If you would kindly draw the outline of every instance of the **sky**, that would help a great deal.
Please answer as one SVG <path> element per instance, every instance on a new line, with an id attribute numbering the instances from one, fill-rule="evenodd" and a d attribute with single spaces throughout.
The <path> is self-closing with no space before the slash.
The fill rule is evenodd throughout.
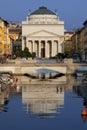
<path id="1" fill-rule="evenodd" d="M 54 12 L 55 12 L 56 9 L 58 15 L 60 18 L 60 20 L 64 21 L 65 25 L 65 29 L 68 30 L 70 30 L 84 26 L 83 25 L 83 23 L 86 19 L 87 21 L 87 0 L 0 0 L 0 17 L 1 17 L 6 20 L 11 21 L 15 21 L 20 22 L 24 21 L 29 12 L 30 9 L 32 13 L 34 11 L 37 9 L 41 6 L 46 6 L 46 7 Z"/>

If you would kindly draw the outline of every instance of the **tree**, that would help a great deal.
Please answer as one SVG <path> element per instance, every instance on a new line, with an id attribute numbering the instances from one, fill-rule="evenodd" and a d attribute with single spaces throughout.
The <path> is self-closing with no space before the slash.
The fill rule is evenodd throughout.
<path id="1" fill-rule="evenodd" d="M 64 54 L 62 53 L 58 53 L 56 56 L 59 58 L 64 58 Z"/>
<path id="2" fill-rule="evenodd" d="M 36 56 L 36 53 L 34 52 L 32 52 L 32 58 L 33 60 Z"/>
<path id="3" fill-rule="evenodd" d="M 15 54 L 16 54 L 17 57 L 22 57 L 22 51 L 21 50 L 17 50 Z"/>
<path id="4" fill-rule="evenodd" d="M 15 54 L 16 54 L 17 57 L 21 57 L 21 58 L 25 57 L 27 59 L 30 57 L 32 57 L 31 53 L 30 53 L 28 48 L 26 46 L 23 51 L 21 50 L 17 50 Z"/>
<path id="5" fill-rule="evenodd" d="M 24 56 L 27 60 L 29 57 L 32 57 L 31 53 L 30 53 L 28 48 L 26 47 L 25 46 L 23 53 L 23 58 Z"/>
<path id="6" fill-rule="evenodd" d="M 84 21 L 83 25 L 86 26 L 87 26 L 87 20 L 85 21 Z"/>

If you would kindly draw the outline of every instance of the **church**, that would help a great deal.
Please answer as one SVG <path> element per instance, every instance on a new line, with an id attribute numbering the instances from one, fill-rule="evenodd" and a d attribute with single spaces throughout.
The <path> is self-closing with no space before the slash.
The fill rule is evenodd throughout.
<path id="1" fill-rule="evenodd" d="M 22 49 L 23 51 L 25 47 L 28 47 L 30 52 L 32 53 L 34 52 L 38 58 L 48 58 L 56 56 L 56 54 L 60 53 L 64 53 L 64 21 L 61 21 L 58 15 L 54 12 L 48 9 L 47 7 L 41 6 L 36 10 L 32 12 L 29 12 L 29 13 L 26 18 L 25 21 L 22 21 Z"/>

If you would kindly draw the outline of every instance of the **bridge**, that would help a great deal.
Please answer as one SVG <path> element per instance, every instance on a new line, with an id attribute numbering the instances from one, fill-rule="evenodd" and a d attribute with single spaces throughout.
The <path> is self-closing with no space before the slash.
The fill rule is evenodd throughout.
<path id="1" fill-rule="evenodd" d="M 0 64 L 0 72 L 3 71 L 12 72 L 14 74 L 21 74 L 30 73 L 28 74 L 32 73 L 30 74 L 35 73 L 43 73 L 41 72 L 47 73 L 52 72 L 56 72 L 64 74 L 71 74 L 75 72 L 75 71 L 79 69 L 80 66 L 87 66 L 87 63 L 83 64 L 85 63 L 73 63 L 72 60 L 67 61 L 59 63 L 55 60 L 46 60 L 48 59 L 42 60 L 36 60 L 38 61 L 34 60 L 26 60 L 19 59 L 15 60 L 10 60 L 6 63 L 2 64 Z"/>
<path id="2" fill-rule="evenodd" d="M 67 72 L 67 66 L 65 65 L 59 65 L 61 66 L 57 65 L 47 65 L 49 64 L 45 65 L 47 64 L 43 65 L 39 65 L 35 64 L 34 66 L 34 64 L 22 65 L 15 65 L 5 64 L 7 65 L 4 64 L 2 65 L 0 65 L 0 72 L 3 71 L 7 72 L 5 71 L 11 72 L 15 74 L 19 74 L 30 73 L 41 73 L 43 71 L 46 73 L 52 72 L 56 72 L 66 74 Z"/>
<path id="3" fill-rule="evenodd" d="M 71 62 L 67 63 L 57 63 L 57 62 L 53 60 L 51 61 L 49 60 L 37 62 L 33 61 L 34 62 L 20 61 L 22 60 L 17 60 L 14 62 L 15 61 L 11 62 L 12 61 L 2 64 L 0 64 L 0 73 L 1 71 L 5 71 L 12 72 L 14 74 L 18 74 L 33 73 L 42 73 L 43 70 L 45 72 L 43 73 L 56 72 L 64 74 L 71 74 L 75 72 L 75 70 L 76 70 L 81 66 L 87 65 L 87 64 L 75 63 L 69 63 Z"/>

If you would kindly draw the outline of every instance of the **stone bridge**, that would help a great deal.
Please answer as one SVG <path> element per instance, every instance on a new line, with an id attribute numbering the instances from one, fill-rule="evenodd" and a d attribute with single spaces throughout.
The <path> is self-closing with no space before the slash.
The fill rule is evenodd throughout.
<path id="1" fill-rule="evenodd" d="M 61 64 L 55 63 L 50 63 L 40 64 L 36 63 L 38 64 L 31 63 L 33 64 L 0 64 L 0 72 L 3 71 L 11 72 L 15 74 L 19 74 L 30 73 L 38 73 L 42 71 L 47 72 L 45 73 L 49 72 L 48 73 L 51 71 L 52 72 L 58 72 L 64 74 L 71 74 L 75 72 L 75 70 L 79 68 L 79 66 L 85 65 L 83 64 L 71 64 L 59 63 Z"/>
<path id="2" fill-rule="evenodd" d="M 3 71 L 7 72 L 11 72 L 15 74 L 19 74 L 30 73 L 42 73 L 42 71 L 46 73 L 52 72 L 56 72 L 66 74 L 67 72 L 67 66 L 65 65 L 59 65 L 61 66 L 57 65 L 51 65 L 51 66 L 47 64 L 48 65 L 32 65 L 34 64 L 30 65 L 32 64 L 28 65 L 4 65 L 6 64 L 2 65 L 4 66 L 0 65 L 0 72 Z"/>

